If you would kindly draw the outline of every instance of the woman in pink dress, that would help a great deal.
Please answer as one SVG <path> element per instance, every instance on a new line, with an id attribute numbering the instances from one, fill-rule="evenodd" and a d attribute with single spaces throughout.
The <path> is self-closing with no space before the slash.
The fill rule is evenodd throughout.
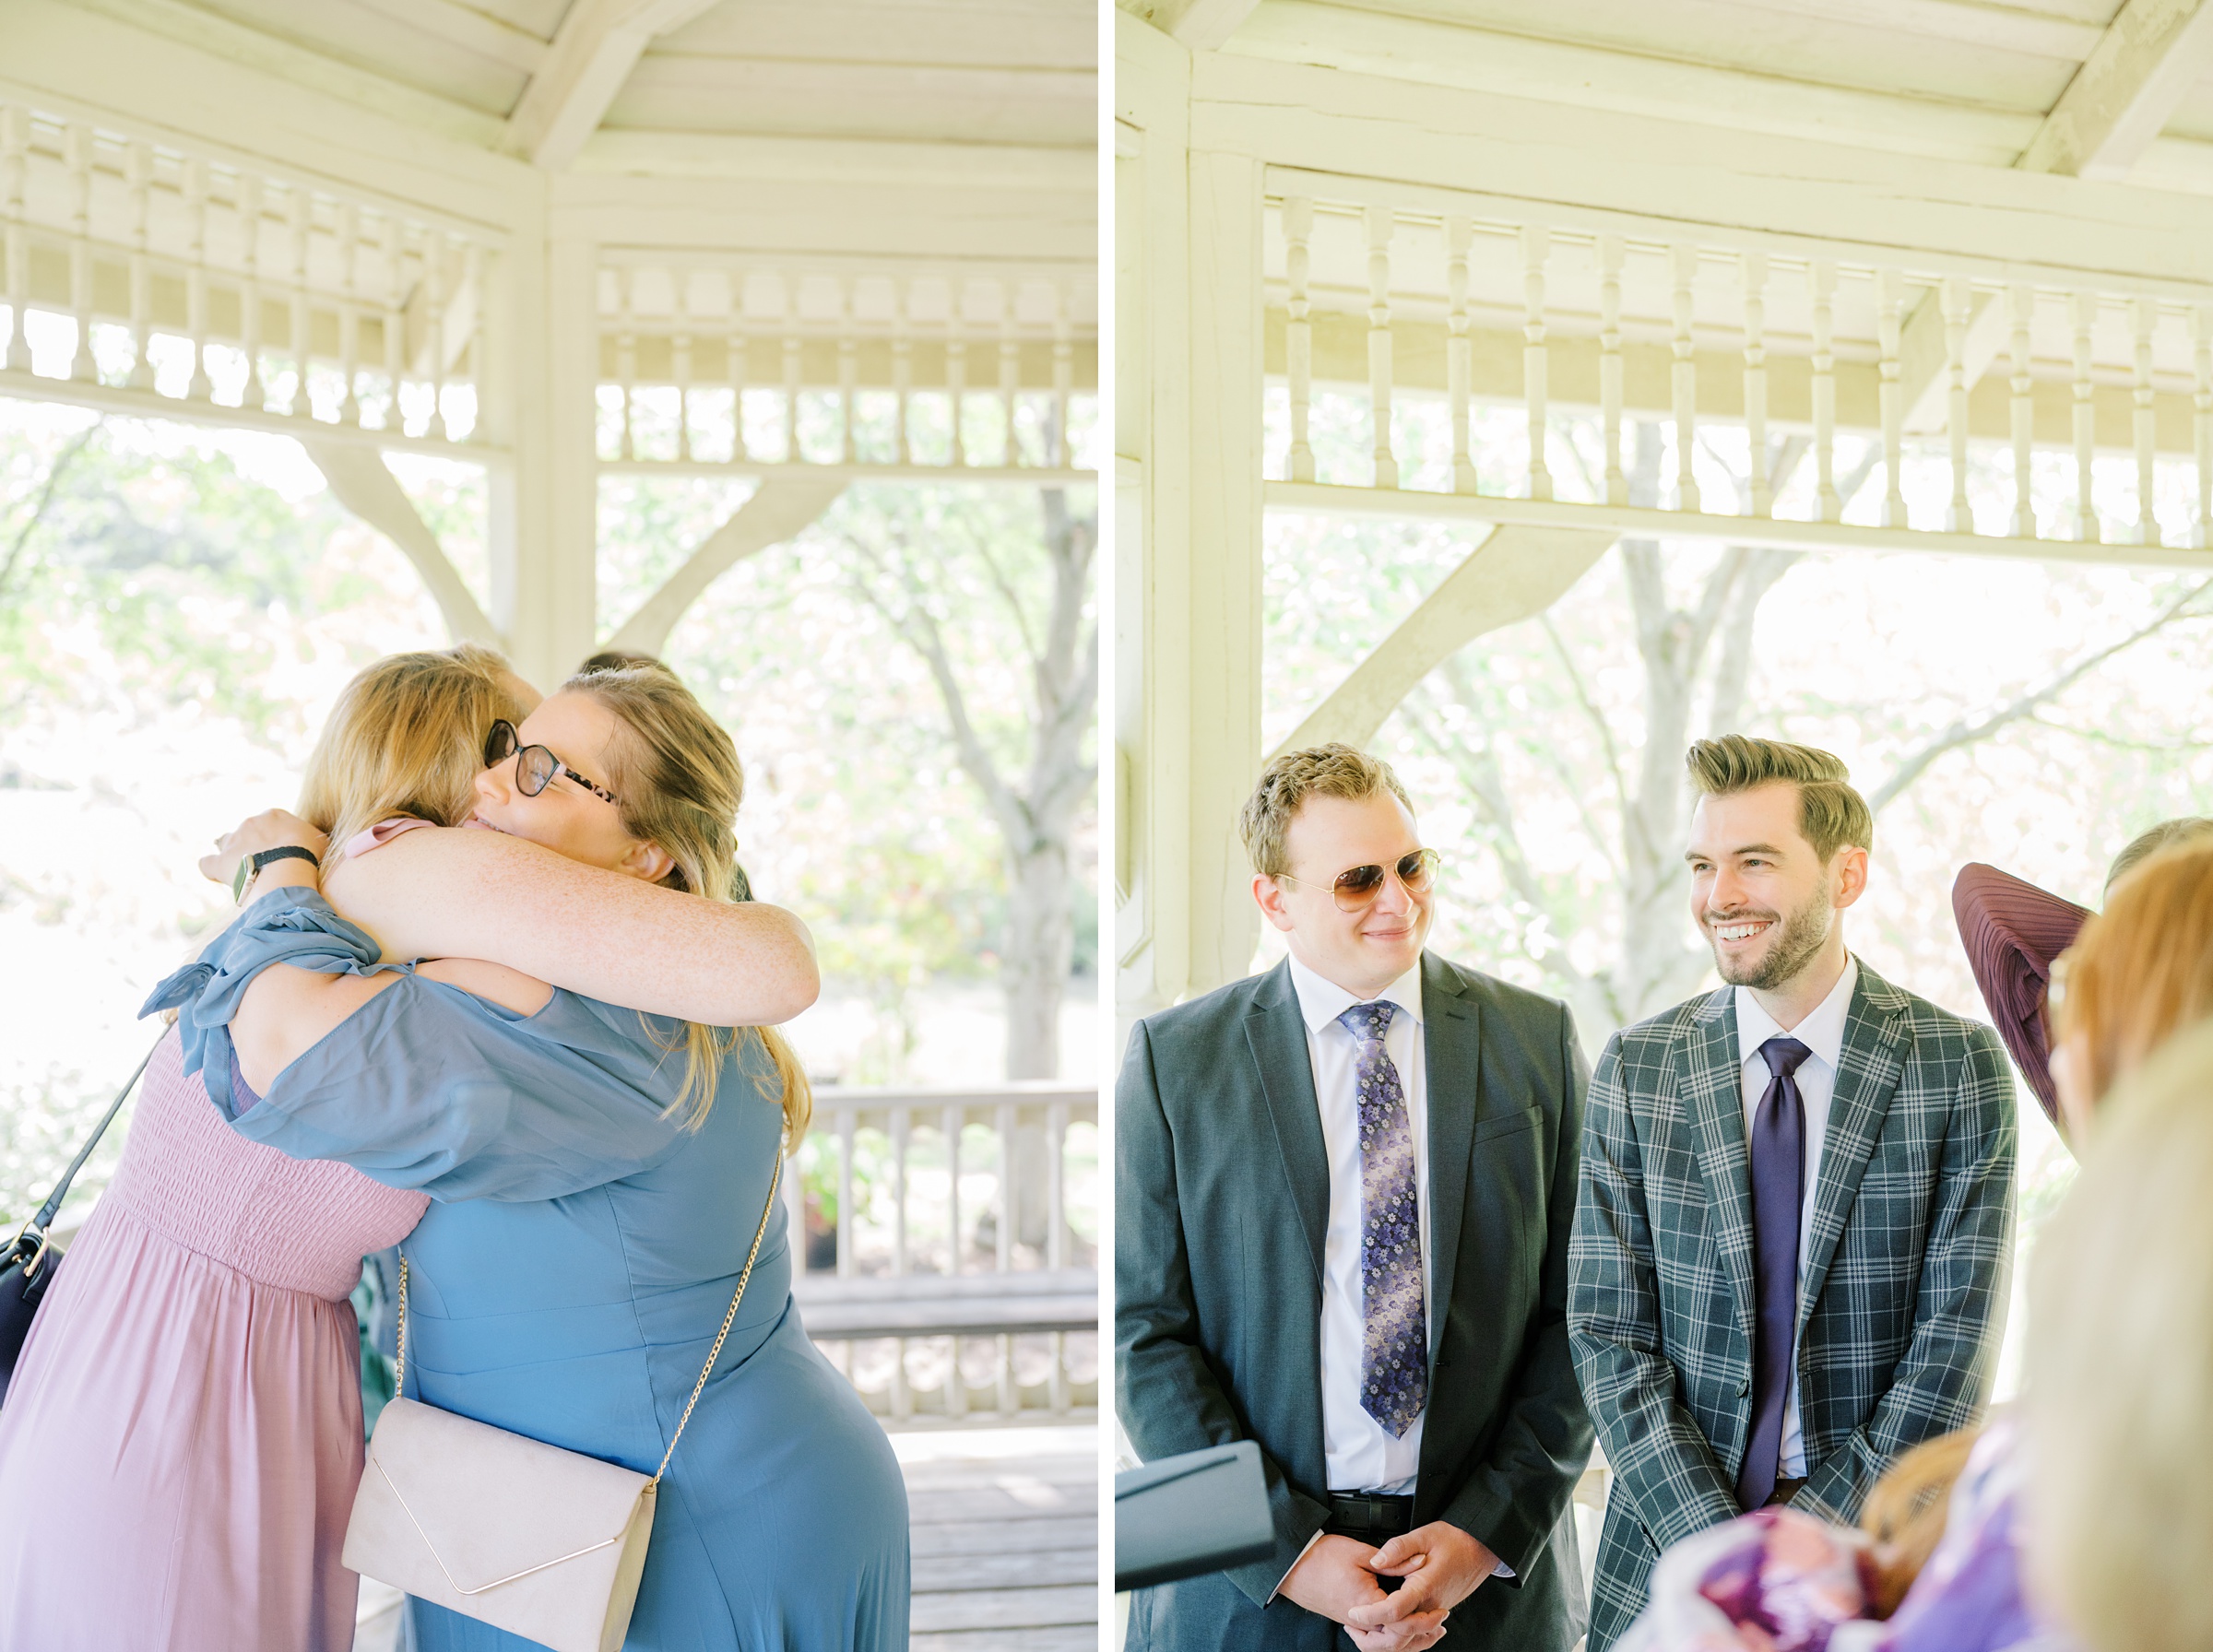
<path id="1" fill-rule="evenodd" d="M 352 1642 L 359 1579 L 338 1559 L 363 1457 L 356 1319 L 348 1299 L 365 1255 L 392 1246 L 413 1228 L 428 1202 L 332 1162 L 295 1161 L 238 1135 L 211 1103 L 201 1075 L 184 1076 L 175 1031 L 154 1052 L 118 1171 L 45 1299 L 0 1410 L 0 1647 L 53 1652 L 347 1652 Z M 441 928 L 409 930 L 400 957 L 475 952 L 633 1008 L 735 1023 L 781 1019 L 811 991 L 811 960 L 798 921 L 767 906 L 701 915 L 702 902 L 641 905 L 635 879 L 598 873 L 498 833 L 417 831 L 405 867 L 432 887 L 452 886 Z M 447 825 L 467 820 L 490 726 L 524 715 L 536 698 L 491 651 L 468 646 L 382 660 L 350 683 L 311 761 L 300 814 L 356 854 L 390 834 L 369 827 L 402 816 Z M 366 905 L 376 908 L 379 879 L 358 880 Z M 704 974 L 724 1000 L 700 1002 Z"/>

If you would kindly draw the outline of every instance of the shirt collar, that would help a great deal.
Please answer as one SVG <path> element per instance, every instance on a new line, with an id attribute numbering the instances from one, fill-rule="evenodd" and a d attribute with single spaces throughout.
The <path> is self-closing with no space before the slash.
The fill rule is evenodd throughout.
<path id="1" fill-rule="evenodd" d="M 1419 961 L 1372 999 L 1362 999 L 1319 974 L 1293 955 L 1287 960 L 1304 1022 L 1311 1033 L 1319 1033 L 1355 1003 L 1390 1001 L 1419 1026 L 1423 1021 L 1422 1009 L 1421 966 Z"/>
<path id="2" fill-rule="evenodd" d="M 1758 1003 L 1748 986 L 1736 986 L 1734 999 L 1742 1065 L 1758 1058 L 1759 1048 L 1770 1038 L 1785 1035 L 1795 1039 L 1833 1071 L 1839 1070 L 1847 1021 L 1859 974 L 1856 959 L 1848 956 L 1847 967 L 1828 997 L 1795 1027 L 1786 1033 Z"/>

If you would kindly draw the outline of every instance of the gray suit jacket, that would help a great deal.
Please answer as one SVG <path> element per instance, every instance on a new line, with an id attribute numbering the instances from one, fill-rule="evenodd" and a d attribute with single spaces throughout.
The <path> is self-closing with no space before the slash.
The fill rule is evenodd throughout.
<path id="1" fill-rule="evenodd" d="M 1267 1561 L 1138 1594 L 1131 1611 L 1131 1647 L 1344 1648 L 1337 1625 L 1271 1593 L 1328 1516 L 1320 1375 L 1320 1311 L 1330 1183 L 1304 1024 L 1287 964 L 1146 1019 L 1134 1030 L 1116 1098 L 1117 1406 L 1132 1443 L 1146 1460 L 1246 1437 L 1260 1444 L 1277 1541 Z M 1414 1521 L 1450 1520 L 1488 1545 L 1518 1575 L 1487 1581 L 1450 1617 L 1454 1646 L 1567 1652 L 1582 1630 L 1583 1594 L 1568 1500 L 1592 1440 L 1571 1366 L 1564 1311 L 1585 1073 L 1568 1013 L 1557 1003 L 1426 954 L 1423 963 L 1431 1242 L 1431 1376 Z"/>
<path id="2" fill-rule="evenodd" d="M 1724 987 L 1616 1034 L 1602 1055 L 1592 1086 L 1568 1307 L 1578 1371 L 1615 1479 L 1598 1560 L 1589 1652 L 1604 1652 L 1641 1611 L 1658 1551 L 1739 1513 L 1733 1488 L 1749 1434 L 1755 1294 L 1748 1161 L 1734 989 Z M 1893 986 L 1861 962 L 1817 1177 L 1809 1247 L 1803 1260 L 1796 1362 L 1808 1480 L 1794 1504 L 1848 1523 L 1888 1463 L 1911 1446 L 1967 1424 L 1979 1408 L 1996 1348 L 2011 1244 L 2017 1119 L 2010 1075 L 1997 1034 Z"/>

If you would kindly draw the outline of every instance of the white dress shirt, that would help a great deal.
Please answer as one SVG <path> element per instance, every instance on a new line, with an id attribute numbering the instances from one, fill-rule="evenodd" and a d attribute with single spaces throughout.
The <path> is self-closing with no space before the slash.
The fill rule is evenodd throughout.
<path id="1" fill-rule="evenodd" d="M 1805 1180 L 1802 1192 L 1799 1253 L 1800 1314 L 1804 1313 L 1803 1294 L 1826 1130 L 1852 999 L 1858 978 L 1857 961 L 1848 958 L 1846 969 L 1829 995 L 1794 1028 L 1785 1031 L 1762 1009 L 1749 988 L 1739 985 L 1734 993 L 1747 1140 L 1751 1138 L 1754 1117 L 1773 1076 L 1759 1050 L 1769 1039 L 1786 1035 L 1805 1045 L 1811 1052 L 1793 1075 L 1804 1104 Z M 1797 1480 L 1806 1474 L 1800 1408 L 1797 1349 L 1793 1347 L 1793 1372 L 1787 1396 L 1781 1450 L 1780 1477 Z"/>
<path id="2" fill-rule="evenodd" d="M 1357 1038 L 1336 1019 L 1361 1002 L 1389 1001 L 1398 1008 L 1385 1034 L 1385 1050 L 1398 1071 L 1413 1139 L 1419 1207 L 1425 1316 L 1424 1349 L 1431 1318 L 1431 1218 L 1420 965 L 1416 965 L 1371 999 L 1360 999 L 1292 958 L 1289 965 L 1304 1021 L 1330 1175 L 1329 1220 L 1325 1236 L 1320 1341 L 1322 1414 L 1328 1487 L 1331 1492 L 1407 1493 L 1414 1489 L 1425 1417 L 1418 1415 L 1402 1436 L 1393 1436 L 1361 1407 L 1365 1321 L 1362 1262 L 1363 1196 L 1356 1080 Z"/>

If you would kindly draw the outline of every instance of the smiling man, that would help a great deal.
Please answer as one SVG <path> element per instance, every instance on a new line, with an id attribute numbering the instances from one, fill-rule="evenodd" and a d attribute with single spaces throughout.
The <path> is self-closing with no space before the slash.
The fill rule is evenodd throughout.
<path id="1" fill-rule="evenodd" d="M 1598 1558 L 1588 1652 L 1605 1652 L 1642 1609 L 1658 1552 L 1743 1511 L 1785 1503 L 1849 1523 L 1883 1469 L 1904 1449 L 1974 1419 L 1994 1356 L 2011 1237 L 2016 1125 L 2011 1079 L 1996 1033 L 1889 985 L 1846 949 L 1842 915 L 1868 889 L 1872 816 L 1838 758 L 1806 747 L 1734 736 L 1694 744 L 1687 763 L 1697 800 L 1686 853 L 1693 921 L 1710 946 L 1723 986 L 1615 1035 L 1592 1078 L 1571 1268 L 1569 1317 L 1582 1388 L 1615 1478 Z"/>
<path id="2" fill-rule="evenodd" d="M 1232 1571 L 1138 1592 L 1130 1619 L 1131 1648 L 1415 1649 L 1435 1643 L 1450 1612 L 1454 1646 L 1565 1652 L 1581 1634 L 1584 1593 L 1568 1502 L 1592 1438 L 1570 1364 L 1565 1315 L 1584 1071 L 1565 1007 L 1426 953 L 1438 861 L 1422 844 L 1405 792 L 1386 764 L 1343 745 L 1284 753 L 1268 764 L 1240 820 L 1260 912 L 1285 937 L 1289 958 L 1274 969 L 1147 1019 L 1135 1028 L 1117 1094 L 1117 1405 L 1131 1442 L 1146 1460 L 1244 1438 L 1260 1445 L 1276 1540 L 1271 1557 Z"/>

